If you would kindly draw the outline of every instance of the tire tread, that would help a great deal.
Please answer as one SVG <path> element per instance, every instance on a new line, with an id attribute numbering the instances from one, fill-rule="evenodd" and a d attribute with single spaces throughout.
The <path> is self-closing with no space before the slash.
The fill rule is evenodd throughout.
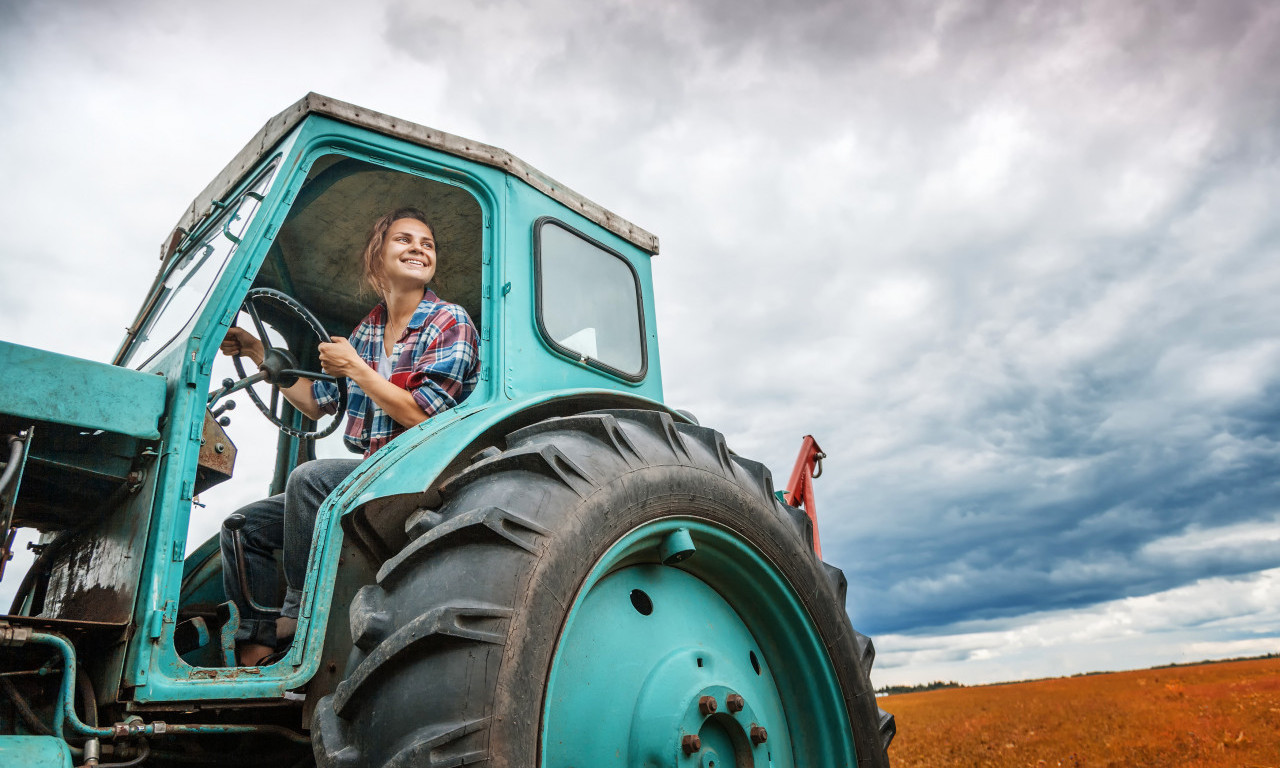
<path id="1" fill-rule="evenodd" d="M 424 559 L 442 550 L 486 539 L 505 542 L 531 553 L 536 553 L 539 547 L 538 539 L 550 533 L 546 528 L 525 518 L 495 506 L 470 510 L 454 515 L 434 526 L 385 563 L 378 572 L 377 582 L 385 588 L 393 586 Z"/>
<path id="2" fill-rule="evenodd" d="M 367 685 L 385 669 L 395 666 L 399 657 L 411 650 L 425 653 L 431 646 L 452 640 L 458 640 L 501 645 L 505 643 L 505 632 L 478 625 L 482 621 L 510 618 L 511 608 L 479 604 L 463 605 L 453 604 L 434 609 L 414 618 L 389 636 L 364 658 L 345 681 L 339 684 L 333 696 L 332 705 L 339 716 L 347 717 L 361 700 Z"/>

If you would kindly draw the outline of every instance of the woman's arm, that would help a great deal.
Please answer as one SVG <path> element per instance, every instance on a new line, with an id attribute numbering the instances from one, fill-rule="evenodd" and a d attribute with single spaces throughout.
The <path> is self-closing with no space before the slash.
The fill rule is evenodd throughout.
<path id="1" fill-rule="evenodd" d="M 356 383 L 386 414 L 403 427 L 413 427 L 429 417 L 418 404 L 411 393 L 388 381 L 362 359 L 347 339 L 333 335 L 331 342 L 319 344 L 321 366 L 325 372 L 335 376 L 346 376 Z"/>
<path id="2" fill-rule="evenodd" d="M 246 330 L 236 327 L 231 327 L 222 342 L 219 349 L 226 355 L 239 355 L 247 357 L 257 366 L 261 365 L 265 352 L 262 342 Z M 311 379 L 300 377 L 292 386 L 280 388 L 281 392 L 290 403 L 307 417 L 317 421 L 323 414 L 313 394 Z"/>
<path id="3" fill-rule="evenodd" d="M 331 374 L 348 376 L 389 416 L 399 425 L 408 428 L 455 406 L 468 395 L 475 382 L 478 359 L 478 333 L 460 306 L 436 314 L 421 332 L 419 347 L 415 349 L 412 370 L 394 372 L 390 381 L 383 377 L 359 355 L 346 339 L 334 336 L 332 343 L 320 344 L 321 360 L 325 371 Z"/>

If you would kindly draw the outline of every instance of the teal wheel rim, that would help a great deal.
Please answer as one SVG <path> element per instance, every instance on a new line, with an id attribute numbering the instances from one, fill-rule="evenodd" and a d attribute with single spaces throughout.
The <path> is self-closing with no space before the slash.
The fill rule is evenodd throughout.
<path id="1" fill-rule="evenodd" d="M 686 518 L 665 518 L 637 527 L 614 544 L 587 575 L 568 614 L 553 657 L 542 714 L 542 764 L 548 768 L 580 766 L 695 766 L 709 768 L 746 766 L 855 765 L 856 759 L 842 688 L 820 636 L 805 607 L 777 568 L 743 538 L 713 524 Z"/>

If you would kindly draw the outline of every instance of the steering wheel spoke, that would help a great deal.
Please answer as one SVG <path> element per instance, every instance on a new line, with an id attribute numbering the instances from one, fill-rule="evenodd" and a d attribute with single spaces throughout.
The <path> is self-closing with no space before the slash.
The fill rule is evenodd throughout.
<path id="1" fill-rule="evenodd" d="M 331 375 L 324 373 L 298 369 L 283 369 L 280 373 L 286 375 L 308 378 L 317 381 L 323 381 L 329 383 L 338 383 L 338 379 Z"/>
<path id="2" fill-rule="evenodd" d="M 273 419 L 283 421 L 283 415 L 279 409 L 279 402 L 280 388 L 277 386 L 273 386 L 271 392 L 271 402 L 270 409 Z"/>
<path id="3" fill-rule="evenodd" d="M 264 351 L 272 348 L 271 341 L 264 325 L 260 318 L 256 307 L 250 299 L 246 298 L 245 302 L 242 304 L 242 308 L 249 316 L 258 335 L 259 340 L 263 345 Z"/>
<path id="4" fill-rule="evenodd" d="M 250 318 L 264 348 L 264 361 L 257 372 L 247 376 L 239 355 L 234 356 L 232 361 L 240 379 L 222 393 L 223 396 L 244 388 L 257 408 L 281 431 L 301 438 L 316 439 L 324 437 L 336 430 L 345 416 L 347 397 L 346 378 L 299 368 L 293 356 L 287 349 L 272 346 L 255 302 L 268 300 L 282 307 L 309 327 L 315 335 L 317 343 L 330 341 L 328 332 L 313 314 L 295 299 L 277 290 L 266 288 L 255 288 L 248 292 L 241 308 Z M 322 430 L 302 431 L 286 422 L 280 396 L 282 387 L 290 387 L 302 378 L 335 384 L 339 390 L 338 407 L 331 423 Z M 251 385 L 264 381 L 271 385 L 270 406 L 266 404 Z"/>

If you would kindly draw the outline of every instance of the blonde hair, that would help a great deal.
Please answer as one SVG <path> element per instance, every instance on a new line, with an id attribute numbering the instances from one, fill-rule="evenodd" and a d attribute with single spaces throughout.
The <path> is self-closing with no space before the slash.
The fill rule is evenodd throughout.
<path id="1" fill-rule="evenodd" d="M 381 254 L 385 239 L 393 222 L 402 219 L 414 219 L 425 225 L 431 232 L 433 240 L 435 236 L 434 228 L 424 212 L 417 208 L 407 207 L 393 210 L 376 220 L 372 227 L 368 241 L 363 251 L 362 262 L 363 277 L 367 285 L 381 298 L 386 298 L 385 278 L 382 273 Z"/>

